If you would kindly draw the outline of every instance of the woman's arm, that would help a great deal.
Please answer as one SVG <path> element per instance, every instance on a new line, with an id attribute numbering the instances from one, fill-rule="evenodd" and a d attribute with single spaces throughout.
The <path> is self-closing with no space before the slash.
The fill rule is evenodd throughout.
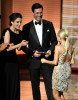
<path id="1" fill-rule="evenodd" d="M 25 46 L 26 46 L 28 42 L 27 42 L 24 40 L 22 40 L 22 42 L 16 45 L 11 45 L 13 46 L 8 47 L 7 51 L 12 51 L 10 50 L 17 49 L 18 47 Z M 8 30 L 7 30 L 4 37 L 4 43 L 9 44 L 10 44 L 10 34 Z"/>
<path id="2" fill-rule="evenodd" d="M 3 36 L 4 40 L 4 43 L 9 44 L 10 42 L 10 34 L 8 29 L 5 33 L 4 38 Z"/>
<path id="3" fill-rule="evenodd" d="M 8 47 L 7 51 L 12 51 L 10 50 L 16 49 L 22 46 L 25 46 L 29 43 L 25 40 L 22 40 L 22 42 L 16 45 L 15 45 Z"/>
<path id="4" fill-rule="evenodd" d="M 57 65 L 59 56 L 59 49 L 58 51 L 59 47 L 57 46 L 55 46 L 55 49 L 54 60 L 52 61 L 47 60 L 43 58 L 41 60 L 42 63 L 47 63 L 53 65 Z"/>
<path id="5" fill-rule="evenodd" d="M 7 46 L 9 44 L 3 43 L 0 45 L 0 51 L 4 50 Z"/>
<path id="6" fill-rule="evenodd" d="M 72 55 L 71 62 L 69 63 L 74 64 L 75 61 L 74 60 L 75 52 L 74 54 L 74 49 L 72 49 Z"/>

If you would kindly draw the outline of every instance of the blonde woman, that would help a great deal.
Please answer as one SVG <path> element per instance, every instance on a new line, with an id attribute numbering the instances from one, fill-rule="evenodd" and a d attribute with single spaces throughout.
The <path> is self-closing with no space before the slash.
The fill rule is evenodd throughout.
<path id="1" fill-rule="evenodd" d="M 68 87 L 69 79 L 70 81 L 71 72 L 71 68 L 70 63 L 72 63 L 73 65 L 74 61 L 74 51 L 71 45 L 70 46 L 69 37 L 68 39 L 69 34 L 67 30 L 63 29 L 61 29 L 58 33 L 58 34 L 57 38 L 59 43 L 61 44 L 57 45 L 56 45 L 55 49 L 54 60 L 52 61 L 47 60 L 43 58 L 42 60 L 41 58 L 41 61 L 42 63 L 46 63 L 50 64 L 55 65 L 52 78 L 52 83 L 53 95 L 55 99 L 56 100 L 65 100 L 63 93 L 63 91 L 67 91 Z"/>

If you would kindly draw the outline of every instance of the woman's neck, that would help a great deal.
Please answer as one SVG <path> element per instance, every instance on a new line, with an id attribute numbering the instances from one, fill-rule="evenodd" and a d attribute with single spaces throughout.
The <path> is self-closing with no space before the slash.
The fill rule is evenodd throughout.
<path id="1" fill-rule="evenodd" d="M 19 31 L 12 26 L 10 26 L 10 28 L 14 33 L 19 34 Z"/>
<path id="2" fill-rule="evenodd" d="M 65 44 L 65 40 L 63 40 L 62 39 L 61 44 Z"/>

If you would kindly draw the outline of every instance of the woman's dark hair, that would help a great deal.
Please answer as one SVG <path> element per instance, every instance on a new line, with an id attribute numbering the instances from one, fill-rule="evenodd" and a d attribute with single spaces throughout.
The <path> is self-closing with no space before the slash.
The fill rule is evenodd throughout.
<path id="1" fill-rule="evenodd" d="M 22 18 L 22 15 L 19 13 L 12 13 L 9 17 L 9 21 L 10 19 L 9 23 L 10 27 L 12 25 L 11 22 L 13 22 L 18 18 Z"/>
<path id="2" fill-rule="evenodd" d="M 32 12 L 34 12 L 34 9 L 42 8 L 43 11 L 43 6 L 41 4 L 37 3 L 36 3 L 32 5 Z"/>

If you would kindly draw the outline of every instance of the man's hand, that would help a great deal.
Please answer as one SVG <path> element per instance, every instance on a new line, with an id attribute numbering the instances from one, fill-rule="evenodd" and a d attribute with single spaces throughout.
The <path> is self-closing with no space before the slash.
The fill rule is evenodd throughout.
<path id="1" fill-rule="evenodd" d="M 47 58 L 51 55 L 51 51 L 49 50 L 48 50 L 46 55 L 44 56 Z"/>
<path id="2" fill-rule="evenodd" d="M 34 51 L 34 52 L 33 56 L 36 57 L 40 57 L 41 55 L 41 53 L 40 55 L 38 51 Z"/>

